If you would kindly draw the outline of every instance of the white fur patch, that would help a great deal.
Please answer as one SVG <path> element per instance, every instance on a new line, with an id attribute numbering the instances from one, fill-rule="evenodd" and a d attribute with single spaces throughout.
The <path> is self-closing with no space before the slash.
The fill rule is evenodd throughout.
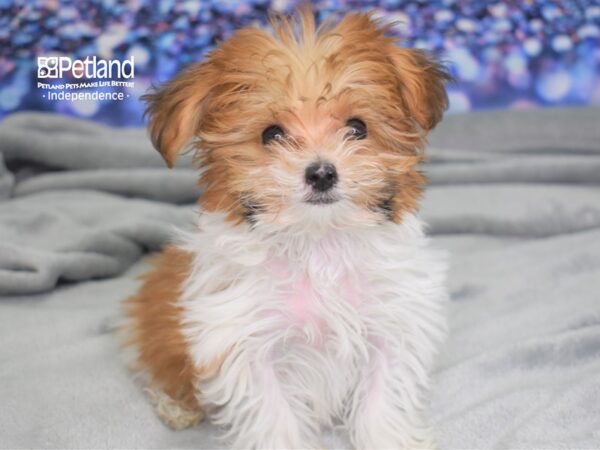
<path id="1" fill-rule="evenodd" d="M 205 213 L 199 218 L 198 231 L 181 236 L 181 247 L 195 255 L 193 267 L 179 302 L 184 309 L 182 326 L 195 364 L 203 366 L 226 354 L 220 374 L 200 386 L 200 403 L 210 409 L 212 422 L 226 426 L 226 437 L 234 447 L 310 447 L 319 445 L 321 426 L 331 426 L 335 420 L 344 422 L 354 446 L 373 448 L 430 446 L 427 428 L 420 415 L 428 384 L 428 375 L 437 347 L 446 332 L 443 312 L 445 265 L 444 256 L 429 249 L 419 221 L 412 215 L 406 215 L 401 224 L 387 223 L 299 231 L 292 226 L 273 229 L 229 224 L 221 213 Z"/>

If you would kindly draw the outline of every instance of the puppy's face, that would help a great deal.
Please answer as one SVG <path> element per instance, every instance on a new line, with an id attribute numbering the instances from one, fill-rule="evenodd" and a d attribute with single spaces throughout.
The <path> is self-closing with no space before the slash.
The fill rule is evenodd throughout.
<path id="1" fill-rule="evenodd" d="M 315 30 L 311 14 L 303 13 L 298 23 L 283 20 L 276 23 L 274 37 L 258 29 L 245 29 L 238 32 L 203 62 L 187 69 L 165 86 L 147 97 L 151 138 L 170 166 L 178 154 L 190 140 L 203 170 L 200 183 L 204 190 L 200 202 L 205 210 L 225 212 L 230 220 L 247 221 L 256 226 L 347 226 L 355 224 L 369 225 L 391 220 L 399 222 L 404 212 L 416 209 L 424 178 L 416 169 L 427 132 L 439 121 L 447 104 L 444 83 L 449 77 L 440 67 L 416 50 L 400 49 L 368 15 L 350 14 L 336 26 Z"/>

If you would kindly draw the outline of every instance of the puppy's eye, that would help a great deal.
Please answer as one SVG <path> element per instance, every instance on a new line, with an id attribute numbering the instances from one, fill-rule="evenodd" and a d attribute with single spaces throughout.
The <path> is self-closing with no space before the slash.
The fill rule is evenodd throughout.
<path id="1" fill-rule="evenodd" d="M 367 135 L 367 127 L 365 123 L 361 120 L 357 118 L 352 118 L 347 121 L 346 126 L 350 128 L 350 130 L 347 137 L 358 140 L 366 139 Z"/>
<path id="2" fill-rule="evenodd" d="M 276 125 L 271 125 L 265 129 L 262 133 L 262 144 L 265 145 L 269 144 L 272 140 L 281 140 L 285 139 L 286 135 L 284 130 L 280 126 Z"/>

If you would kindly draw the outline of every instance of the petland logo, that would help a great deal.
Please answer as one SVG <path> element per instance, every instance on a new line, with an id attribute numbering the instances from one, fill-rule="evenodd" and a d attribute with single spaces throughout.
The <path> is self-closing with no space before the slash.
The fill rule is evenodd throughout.
<path id="1" fill-rule="evenodd" d="M 37 87 L 43 91 L 42 97 L 49 101 L 70 102 L 78 111 L 93 114 L 98 108 L 98 102 L 107 101 L 124 101 L 131 96 L 130 92 L 134 87 L 135 68 L 133 55 L 129 60 L 105 60 L 94 57 L 87 57 L 83 60 L 75 60 L 65 56 L 37 57 L 38 68 L 37 72 L 38 78 Z"/>
<path id="2" fill-rule="evenodd" d="M 37 60 L 38 69 L 37 76 L 42 79 L 62 79 L 67 73 L 77 79 L 85 78 L 90 79 L 109 79 L 116 78 L 133 79 L 135 75 L 134 57 L 133 56 L 128 60 L 109 60 L 97 59 L 95 56 L 91 57 L 87 57 L 83 60 L 73 60 L 69 57 L 63 56 L 55 56 L 53 57 L 38 57 Z"/>

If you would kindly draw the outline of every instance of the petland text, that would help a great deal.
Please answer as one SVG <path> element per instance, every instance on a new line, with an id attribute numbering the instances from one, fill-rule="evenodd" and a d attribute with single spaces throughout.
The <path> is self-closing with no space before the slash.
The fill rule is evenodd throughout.
<path id="1" fill-rule="evenodd" d="M 135 77 L 135 65 L 133 56 L 127 60 L 106 60 L 95 58 L 97 56 L 87 57 L 83 60 L 79 59 L 75 60 L 66 56 L 40 57 L 37 58 L 38 72 L 38 78 L 49 79 L 61 79 L 64 75 L 69 74 L 74 78 L 79 79 L 84 77 L 90 79 L 105 79 L 120 78 L 131 79 Z"/>

